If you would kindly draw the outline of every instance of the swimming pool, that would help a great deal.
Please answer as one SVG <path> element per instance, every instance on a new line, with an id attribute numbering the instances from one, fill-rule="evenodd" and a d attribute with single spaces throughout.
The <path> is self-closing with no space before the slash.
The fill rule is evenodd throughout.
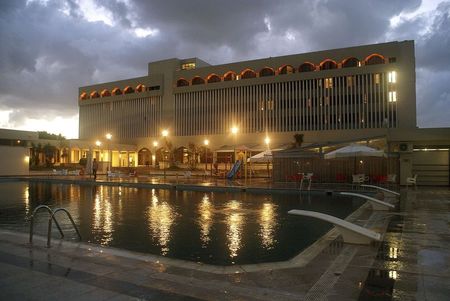
<path id="1" fill-rule="evenodd" d="M 344 218 L 361 206 L 363 202 L 357 199 L 336 195 L 329 196 L 323 193 L 295 194 L 254 194 L 239 192 L 203 192 L 109 186 L 81 185 L 38 182 L 0 182 L 0 227 L 11 230 L 26 232 L 30 229 L 27 218 L 38 205 L 44 204 L 54 207 L 62 207 L 70 211 L 82 235 L 83 241 L 97 244 L 192 261 L 218 265 L 248 264 L 266 262 L 283 261 L 293 257 L 306 248 L 332 228 L 331 224 L 311 218 L 288 215 L 287 211 L 293 209 L 313 210 Z M 36 233 L 45 235 L 48 215 L 41 213 L 36 221 Z M 68 237 L 77 237 L 68 220 L 61 215 L 58 220 Z"/>

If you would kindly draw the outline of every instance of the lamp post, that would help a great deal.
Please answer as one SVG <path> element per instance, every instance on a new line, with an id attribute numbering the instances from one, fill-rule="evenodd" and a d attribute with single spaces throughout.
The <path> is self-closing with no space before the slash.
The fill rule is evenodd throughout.
<path id="1" fill-rule="evenodd" d="M 165 145 L 165 151 L 166 153 L 167 143 L 167 137 L 169 133 L 167 129 L 166 129 L 162 131 L 162 135 L 164 139 Z M 164 180 L 166 177 L 166 157 L 165 153 L 163 159 L 164 165 L 163 169 L 164 175 Z"/>
<path id="2" fill-rule="evenodd" d="M 153 147 L 154 151 L 152 157 L 152 163 L 154 164 L 152 164 L 155 169 L 156 167 L 156 150 L 158 145 L 158 141 L 154 140 L 156 141 L 153 141 L 153 145 L 154 149 Z"/>
<path id="3" fill-rule="evenodd" d="M 234 140 L 234 160 L 235 162 L 237 158 L 236 157 L 236 137 L 239 130 L 236 126 L 233 126 L 231 129 L 231 133 L 233 134 Z"/>
<path id="4" fill-rule="evenodd" d="M 207 139 L 204 140 L 205 150 L 205 176 L 207 175 L 207 171 L 208 155 L 207 157 L 208 153 L 208 148 L 207 148 L 209 144 L 209 140 Z"/>
<path id="5" fill-rule="evenodd" d="M 112 153 L 111 149 L 110 144 L 112 138 L 112 134 L 108 133 L 105 136 L 108 142 L 108 146 L 107 144 L 108 150 L 108 171 L 111 171 L 112 163 Z"/>
<path id="6" fill-rule="evenodd" d="M 270 150 L 270 139 L 267 135 L 265 139 L 264 140 L 264 141 L 267 147 L 267 150 Z M 270 179 L 270 163 L 271 162 L 267 161 L 267 168 L 268 176 Z"/>

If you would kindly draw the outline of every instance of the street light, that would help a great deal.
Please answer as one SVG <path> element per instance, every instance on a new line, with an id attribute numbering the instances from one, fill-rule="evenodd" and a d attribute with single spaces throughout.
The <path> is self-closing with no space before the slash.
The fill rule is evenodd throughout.
<path id="1" fill-rule="evenodd" d="M 154 152 L 152 156 L 153 167 L 155 168 L 156 166 L 156 149 L 158 145 L 158 142 L 156 141 L 153 142 Z"/>
<path id="2" fill-rule="evenodd" d="M 231 133 L 233 134 L 234 138 L 234 161 L 236 161 L 236 137 L 239 130 L 236 126 L 233 126 L 231 129 Z"/>
<path id="3" fill-rule="evenodd" d="M 165 143 L 165 151 L 166 153 L 167 145 L 167 137 L 169 133 L 167 129 L 163 129 L 165 130 L 162 130 L 162 135 L 164 139 Z M 164 178 L 166 178 L 166 157 L 165 153 L 163 159 L 164 165 L 163 171 L 164 173 Z"/>
<path id="4" fill-rule="evenodd" d="M 267 150 L 270 150 L 270 139 L 267 135 L 265 139 L 264 140 L 264 141 L 267 146 Z M 270 179 L 270 163 L 271 162 L 267 161 L 267 170 L 268 176 Z"/>
<path id="5" fill-rule="evenodd" d="M 108 167 L 108 171 L 111 171 L 112 163 L 112 153 L 111 149 L 110 144 L 112 138 L 112 134 L 108 133 L 105 136 L 108 142 L 108 146 L 107 144 L 108 150 L 108 162 L 109 160 Z"/>
<path id="6" fill-rule="evenodd" d="M 205 150 L 205 177 L 207 173 L 208 154 L 207 151 L 208 150 L 207 146 L 209 145 L 209 140 L 207 139 L 204 140 Z"/>
<path id="7" fill-rule="evenodd" d="M 102 145 L 101 141 L 97 140 L 96 141 L 95 143 L 98 149 L 99 153 L 100 156 L 100 152 L 101 150 L 100 149 L 101 143 Z"/>

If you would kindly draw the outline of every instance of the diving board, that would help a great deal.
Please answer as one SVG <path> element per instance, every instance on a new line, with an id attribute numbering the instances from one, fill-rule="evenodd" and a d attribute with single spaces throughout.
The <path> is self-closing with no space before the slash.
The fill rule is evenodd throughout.
<path id="1" fill-rule="evenodd" d="M 289 214 L 312 217 L 326 221 L 332 223 L 342 235 L 344 242 L 348 243 L 359 244 L 369 244 L 373 241 L 381 241 L 381 234 L 377 233 L 373 231 L 360 226 L 349 222 L 339 218 L 329 215 L 313 211 L 299 210 L 295 209 L 288 211 L 288 215 Z"/>
<path id="2" fill-rule="evenodd" d="M 360 186 L 365 187 L 374 188 L 380 190 L 384 192 L 390 193 L 395 195 L 400 196 L 400 193 L 394 191 L 378 186 L 365 184 L 361 184 Z"/>
<path id="3" fill-rule="evenodd" d="M 344 192 L 340 192 L 340 194 L 345 195 L 353 196 L 363 198 L 370 201 L 371 204 L 373 209 L 376 210 L 389 210 L 390 207 L 391 209 L 395 208 L 395 206 L 391 204 L 366 195 L 361 194 L 357 193 Z"/>

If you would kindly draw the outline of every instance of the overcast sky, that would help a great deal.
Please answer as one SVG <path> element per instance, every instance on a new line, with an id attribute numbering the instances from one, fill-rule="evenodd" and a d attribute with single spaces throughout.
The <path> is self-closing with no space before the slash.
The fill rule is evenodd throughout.
<path id="1" fill-rule="evenodd" d="M 416 54 L 418 127 L 450 127 L 450 1 L 390 0 L 286 0 L 249 0 L 245 1 L 203 0 L 158 1 L 142 0 L 71 0 L 65 1 L 23 0 L 0 0 L 0 128 L 39 130 L 62 134 L 69 138 L 78 138 L 78 112 L 77 99 L 79 86 L 146 75 L 148 62 L 173 57 L 183 58 L 198 57 L 212 64 L 220 64 L 244 60 L 390 41 L 415 40 Z"/>

